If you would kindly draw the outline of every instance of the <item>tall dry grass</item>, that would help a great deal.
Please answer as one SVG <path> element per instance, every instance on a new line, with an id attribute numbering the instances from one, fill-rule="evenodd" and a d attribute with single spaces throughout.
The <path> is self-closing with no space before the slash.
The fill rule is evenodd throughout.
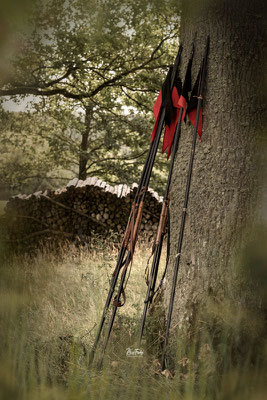
<path id="1" fill-rule="evenodd" d="M 127 347 L 135 348 L 146 287 L 144 276 L 146 261 L 151 251 L 143 245 L 137 248 L 127 290 L 127 304 L 119 310 L 102 370 L 88 367 L 88 357 L 99 321 L 117 256 L 117 249 L 97 241 L 89 248 L 79 248 L 71 245 L 60 248 L 56 252 L 46 247 L 32 256 L 28 254 L 3 257 L 1 269 L 1 301 L 0 305 L 1 327 L 0 369 L 1 399 L 99 399 L 208 399 L 265 400 L 266 370 L 264 360 L 266 353 L 266 342 L 262 338 L 264 334 L 264 320 L 259 316 L 254 318 L 248 313 L 237 318 L 237 310 L 232 303 L 226 300 L 221 302 L 208 301 L 205 318 L 206 323 L 195 326 L 195 335 L 189 339 L 180 334 L 172 344 L 175 368 L 172 375 L 165 376 L 160 373 L 157 361 L 159 357 L 164 326 L 164 313 L 160 301 L 156 302 L 149 316 L 146 333 L 146 341 L 142 346 L 144 353 L 143 357 L 132 358 L 126 356 Z M 245 350 L 245 354 L 237 354 L 235 343 L 251 338 L 246 334 L 253 336 Z M 248 264 L 262 263 L 252 255 Z M 163 254 L 161 269 L 165 266 Z"/>

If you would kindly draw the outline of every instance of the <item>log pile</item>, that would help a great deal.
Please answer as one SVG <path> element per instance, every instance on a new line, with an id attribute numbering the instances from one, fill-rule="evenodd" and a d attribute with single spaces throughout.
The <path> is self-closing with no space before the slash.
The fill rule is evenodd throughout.
<path id="1" fill-rule="evenodd" d="M 60 238 L 77 239 L 87 241 L 92 234 L 96 234 L 104 238 L 110 237 L 112 232 L 120 236 L 124 232 L 128 219 L 132 202 L 136 192 L 137 184 L 133 184 L 131 188 L 126 185 L 111 186 L 97 178 L 93 177 L 83 181 L 74 178 L 63 188 L 54 191 L 48 190 L 28 195 L 19 194 L 10 198 L 6 206 L 4 218 L 6 222 L 7 232 L 7 241 L 37 241 L 47 239 Z M 149 240 L 155 237 L 162 203 L 162 198 L 153 190 L 149 188 L 146 199 L 140 234 L 144 239 Z"/>

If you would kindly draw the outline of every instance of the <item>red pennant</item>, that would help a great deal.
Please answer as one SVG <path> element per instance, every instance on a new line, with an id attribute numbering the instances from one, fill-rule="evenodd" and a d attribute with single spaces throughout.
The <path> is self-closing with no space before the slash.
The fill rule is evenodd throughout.
<path id="1" fill-rule="evenodd" d="M 176 108 L 178 108 L 179 104 L 179 96 L 178 91 L 176 86 L 174 86 L 172 92 L 172 98 L 173 106 Z"/>
<path id="2" fill-rule="evenodd" d="M 153 111 L 155 120 L 155 124 L 151 135 L 151 142 L 153 142 L 157 128 L 159 120 L 159 116 L 162 103 L 162 91 L 160 91 L 160 92 L 155 103 L 153 107 Z"/>
<path id="3" fill-rule="evenodd" d="M 165 129 L 164 135 L 162 152 L 164 153 L 169 146 L 169 148 L 167 158 L 168 160 L 170 153 L 171 147 L 175 131 L 179 116 L 179 108 L 180 110 L 179 103 L 179 96 L 177 88 L 174 86 L 172 93 L 172 99 L 173 105 L 175 108 L 175 112 L 173 117 L 171 121 L 170 127 L 166 124 Z"/>
<path id="4" fill-rule="evenodd" d="M 178 105 L 183 108 L 182 123 L 184 119 L 186 114 L 187 101 L 186 100 L 184 97 L 184 96 L 181 95 L 179 101 Z"/>
<path id="5" fill-rule="evenodd" d="M 189 112 L 188 115 L 189 118 L 193 126 L 194 127 L 195 127 L 196 117 L 197 109 L 195 108 Z M 201 105 L 199 120 L 197 132 L 199 136 L 199 137 L 201 141 L 202 131 L 202 107 Z"/>

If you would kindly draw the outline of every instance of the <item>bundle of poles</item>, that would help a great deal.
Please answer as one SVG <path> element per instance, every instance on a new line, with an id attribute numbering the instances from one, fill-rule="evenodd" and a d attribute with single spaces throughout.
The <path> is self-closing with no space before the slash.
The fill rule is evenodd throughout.
<path id="1" fill-rule="evenodd" d="M 160 287 L 165 276 L 168 264 L 168 256 L 166 266 L 157 289 L 156 288 L 159 266 L 166 229 L 169 210 L 171 182 L 175 158 L 178 149 L 182 123 L 187 115 L 192 123 L 194 130 L 185 194 L 184 205 L 182 212 L 181 224 L 169 306 L 161 366 L 162 370 L 166 369 L 167 348 L 172 316 L 175 292 L 178 274 L 189 195 L 196 143 L 198 133 L 201 137 L 202 123 L 202 114 L 203 94 L 206 72 L 209 43 L 208 36 L 205 50 L 199 72 L 193 88 L 191 90 L 191 71 L 194 53 L 194 42 L 187 67 L 183 86 L 178 73 L 183 47 L 181 43 L 174 64 L 170 68 L 159 95 L 153 109 L 155 117 L 155 125 L 151 137 L 151 142 L 132 206 L 124 236 L 120 249 L 115 269 L 112 276 L 109 290 L 94 343 L 89 358 L 89 366 L 93 363 L 102 333 L 106 330 L 106 335 L 102 344 L 98 363 L 98 367 L 102 366 L 105 353 L 110 337 L 118 308 L 124 305 L 126 299 L 125 290 L 128 280 L 137 240 L 146 196 L 151 175 L 159 145 L 164 125 L 165 129 L 163 143 L 163 152 L 168 148 L 168 159 L 171 154 L 171 160 L 159 223 L 155 242 L 153 246 L 152 254 L 153 258 L 149 275 L 148 284 L 141 321 L 139 336 L 139 344 L 141 344 L 148 309 Z M 104 329 L 105 323 L 109 315 L 108 328 Z M 117 285 L 117 292 L 113 299 L 113 296 Z M 108 313 L 112 304 L 111 316 Z M 189 91 L 191 95 L 189 100 Z"/>

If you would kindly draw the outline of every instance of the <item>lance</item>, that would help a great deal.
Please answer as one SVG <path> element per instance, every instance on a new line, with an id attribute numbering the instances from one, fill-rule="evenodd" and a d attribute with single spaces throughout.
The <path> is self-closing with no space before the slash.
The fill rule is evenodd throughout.
<path id="1" fill-rule="evenodd" d="M 178 243 L 178 248 L 174 270 L 173 280 L 171 293 L 169 305 L 165 337 L 163 348 L 162 360 L 161 367 L 162 371 L 165 369 L 166 353 L 169 335 L 174 302 L 175 293 L 176 287 L 180 261 L 182 246 L 184 230 L 186 218 L 189 196 L 191 180 L 193 168 L 194 158 L 195 152 L 196 142 L 198 131 L 199 120 L 202 108 L 203 98 L 203 93 L 204 83 L 206 75 L 207 61 L 209 46 L 209 37 L 208 37 L 200 71 L 197 98 L 197 107 L 195 125 L 190 158 L 189 165 L 187 180 L 184 203 L 182 214 L 181 224 Z"/>
<path id="2" fill-rule="evenodd" d="M 112 275 L 110 286 L 108 294 L 102 315 L 99 326 L 96 336 L 89 358 L 89 365 L 93 362 L 98 343 L 100 339 L 103 328 L 108 310 L 110 305 L 115 288 L 119 275 L 121 269 L 123 265 L 123 261 L 127 248 L 130 236 L 130 231 L 132 223 L 135 219 L 140 196 L 141 191 L 143 187 L 143 184 L 147 169 L 150 162 L 154 146 L 154 142 L 152 142 L 150 146 L 139 183 L 134 200 L 132 206 L 128 221 L 121 246 L 116 266 Z"/>
<path id="3" fill-rule="evenodd" d="M 162 249 L 165 234 L 169 205 L 169 195 L 172 176 L 175 156 L 178 150 L 181 125 L 185 117 L 186 105 L 188 101 L 188 94 L 191 90 L 191 71 L 194 52 L 194 44 L 193 42 L 190 58 L 188 62 L 185 78 L 180 98 L 179 97 L 178 105 L 180 106 L 178 120 L 175 130 L 173 142 L 168 145 L 172 146 L 171 155 L 171 161 L 163 202 L 155 243 L 153 247 L 153 259 L 149 279 L 141 322 L 139 337 L 139 346 L 141 343 L 148 309 L 156 293 L 159 289 L 162 283 L 166 273 L 166 267 L 165 269 L 159 285 L 155 292 L 155 289 Z M 168 261 L 167 260 L 166 266 L 167 268 Z M 179 90 L 178 93 L 180 95 Z"/>
<path id="4" fill-rule="evenodd" d="M 128 266 L 132 258 L 136 241 L 143 210 L 143 206 L 145 195 L 147 191 L 150 178 L 159 143 L 163 124 L 166 117 L 166 103 L 165 99 L 162 95 L 163 102 L 160 111 L 159 118 L 156 122 L 155 136 L 151 140 L 149 151 L 146 160 L 139 183 L 128 221 L 124 237 L 119 254 L 118 259 L 111 281 L 110 287 L 104 308 L 95 340 L 89 358 L 89 365 L 93 362 L 95 354 L 101 335 L 112 298 L 120 272 L 123 266 Z M 171 76 L 170 87 L 172 87 L 174 83 L 174 79 L 179 65 L 182 51 L 182 45 L 180 45 L 174 64 L 170 69 L 166 79 L 163 85 L 162 92 L 165 84 L 165 93 L 166 91 L 166 84 L 168 87 L 168 82 L 166 82 Z M 115 308 L 121 305 L 119 298 L 121 296 L 116 296 Z"/>
<path id="5" fill-rule="evenodd" d="M 103 362 L 105 351 L 107 347 L 113 326 L 117 311 L 117 308 L 121 306 L 120 299 L 121 296 L 124 292 L 124 285 L 126 278 L 128 267 L 132 260 L 138 234 L 142 216 L 144 203 L 146 194 L 154 163 L 161 135 L 161 133 L 166 115 L 166 108 L 168 107 L 163 105 L 155 137 L 154 139 L 155 143 L 155 147 L 152 156 L 152 162 L 148 167 L 144 183 L 146 190 L 144 190 L 142 194 L 137 216 L 131 238 L 130 242 L 130 246 L 122 273 L 120 282 L 117 294 L 113 303 L 113 309 L 108 329 L 106 338 L 104 342 L 102 353 L 101 357 L 98 364 L 98 367 L 101 368 Z M 174 84 L 174 79 L 177 72 L 178 65 L 177 63 L 177 68 L 173 68 L 172 72 L 171 83 L 169 90 L 171 91 Z"/>
<path id="6" fill-rule="evenodd" d="M 130 239 L 131 229 L 134 222 L 138 213 L 138 207 L 140 200 L 141 193 L 144 188 L 144 181 L 147 174 L 147 170 L 151 162 L 151 157 L 154 151 L 155 145 L 154 140 L 150 145 L 149 151 L 143 169 L 142 173 L 136 193 L 132 206 L 121 247 L 119 253 L 117 263 L 113 273 L 108 294 L 96 336 L 89 358 L 89 365 L 93 362 L 96 350 L 99 342 L 106 318 L 107 314 L 112 298 L 121 269 L 125 262 L 124 260 L 127 249 L 128 243 Z"/>

